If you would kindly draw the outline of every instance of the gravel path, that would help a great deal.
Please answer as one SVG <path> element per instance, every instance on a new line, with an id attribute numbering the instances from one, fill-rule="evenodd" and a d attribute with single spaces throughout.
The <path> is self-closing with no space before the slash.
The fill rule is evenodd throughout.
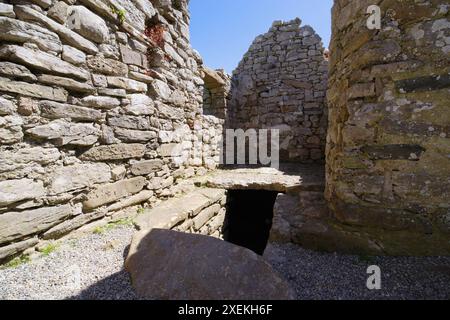
<path id="1" fill-rule="evenodd" d="M 294 245 L 269 245 L 265 256 L 296 290 L 300 299 L 450 299 L 450 257 L 434 258 L 404 258 L 378 257 L 370 261 L 365 261 L 355 256 L 319 253 L 306 250 Z M 0 300 L 9 299 L 137 299 L 131 287 L 128 275 L 123 269 L 123 263 L 134 229 L 128 226 L 121 226 L 101 234 L 89 234 L 75 240 L 64 241 L 57 250 L 45 256 L 14 268 L 0 270 Z M 367 275 L 366 270 L 369 265 L 379 265 L 382 272 L 382 291 L 369 291 L 366 286 Z"/>
<path id="2" fill-rule="evenodd" d="M 61 299 L 135 299 L 136 297 L 131 287 L 128 275 L 123 269 L 124 259 L 134 231 L 133 227 L 122 226 L 107 231 L 103 234 L 88 234 L 77 239 L 65 241 L 55 251 L 44 257 L 36 259 L 29 263 L 21 265 L 16 268 L 0 270 L 0 299 L 44 299 L 48 300 Z"/>
<path id="3" fill-rule="evenodd" d="M 272 264 L 276 270 L 288 280 L 296 291 L 299 299 L 314 300 L 332 299 L 339 300 L 398 299 L 396 300 L 410 299 L 414 300 L 441 299 L 446 300 L 450 299 L 450 257 L 375 257 L 367 258 L 355 256 L 321 253 L 307 250 L 292 244 L 285 245 L 269 245 L 266 251 L 265 256 Z M 379 266 L 381 270 L 381 290 L 368 290 L 366 285 L 368 277 L 367 268 L 373 265 Z"/>

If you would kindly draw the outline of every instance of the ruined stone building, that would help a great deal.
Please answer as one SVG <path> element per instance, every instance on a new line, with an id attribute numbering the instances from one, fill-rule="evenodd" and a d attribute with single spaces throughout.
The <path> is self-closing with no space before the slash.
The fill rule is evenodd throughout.
<path id="1" fill-rule="evenodd" d="M 223 72 L 208 69 L 197 52 L 190 46 L 188 0 L 0 0 L 0 261 L 31 250 L 43 241 L 58 239 L 77 230 L 107 221 L 135 215 L 138 229 L 163 228 L 222 236 L 228 201 L 244 199 L 233 191 L 261 189 L 275 194 L 272 240 L 294 242 L 314 249 L 385 254 L 450 254 L 449 153 L 449 40 L 450 35 L 449 6 L 446 1 L 411 1 L 377 0 L 371 1 L 335 0 L 329 62 L 325 57 L 323 43 L 311 27 L 301 25 L 300 20 L 274 23 L 267 34 L 257 37 L 231 77 Z M 280 129 L 281 160 L 298 166 L 294 170 L 220 171 L 221 140 L 225 128 Z M 369 4 L 379 4 L 383 13 L 381 30 L 368 30 L 366 10 Z"/>
<path id="2" fill-rule="evenodd" d="M 280 157 L 282 161 L 295 162 L 307 162 L 324 160 L 327 122 L 327 114 L 325 98 L 326 94 L 328 65 L 323 55 L 324 49 L 320 38 L 309 25 L 300 28 L 301 21 L 299 19 L 286 23 L 276 21 L 267 34 L 257 37 L 233 74 L 232 91 L 231 99 L 228 107 L 229 119 L 229 127 L 233 128 L 250 129 L 280 129 Z"/>

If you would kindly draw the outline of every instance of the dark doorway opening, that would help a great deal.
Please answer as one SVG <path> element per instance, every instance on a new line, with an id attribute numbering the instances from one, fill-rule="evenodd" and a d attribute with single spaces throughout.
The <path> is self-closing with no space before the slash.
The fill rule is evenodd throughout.
<path id="1" fill-rule="evenodd" d="M 227 211 L 223 229 L 224 240 L 229 242 L 249 249 L 260 255 L 263 255 L 268 242 L 272 225 L 274 205 L 278 194 L 277 192 L 260 190 L 228 190 Z"/>

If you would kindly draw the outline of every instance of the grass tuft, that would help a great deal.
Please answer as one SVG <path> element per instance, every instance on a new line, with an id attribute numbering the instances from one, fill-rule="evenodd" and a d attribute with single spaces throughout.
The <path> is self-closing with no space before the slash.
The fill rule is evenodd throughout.
<path id="1" fill-rule="evenodd" d="M 57 250 L 58 246 L 58 245 L 54 243 L 50 243 L 45 247 L 40 250 L 40 251 L 43 256 L 47 256 L 51 254 L 53 252 Z"/>
<path id="2" fill-rule="evenodd" d="M 30 257 L 26 255 L 22 255 L 20 256 L 15 258 L 8 262 L 2 266 L 0 266 L 0 269 L 16 268 L 20 266 L 21 265 L 28 263 L 31 261 Z"/>
<path id="3" fill-rule="evenodd" d="M 125 22 L 126 10 L 122 9 L 120 10 L 116 8 L 113 6 L 111 6 L 111 11 L 114 13 L 112 14 L 116 14 L 118 19 L 119 19 L 120 24 L 123 24 Z"/>
<path id="4" fill-rule="evenodd" d="M 113 230 L 119 227 L 124 226 L 132 226 L 133 224 L 133 219 L 129 218 L 124 218 L 126 219 L 123 219 L 111 222 L 104 226 L 98 227 L 94 229 L 93 233 L 96 234 L 103 234 L 107 232 L 108 231 Z"/>

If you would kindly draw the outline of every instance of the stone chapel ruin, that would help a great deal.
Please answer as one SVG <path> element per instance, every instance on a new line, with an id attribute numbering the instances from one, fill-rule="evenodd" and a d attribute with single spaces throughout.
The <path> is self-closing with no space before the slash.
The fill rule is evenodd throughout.
<path id="1" fill-rule="evenodd" d="M 301 26 L 301 21 L 275 22 L 267 33 L 257 37 L 231 77 L 221 70 L 211 70 L 204 65 L 201 56 L 190 46 L 188 0 L 0 0 L 0 261 L 31 251 L 43 241 L 61 238 L 75 231 L 103 222 L 132 216 L 139 230 L 162 228 L 226 238 L 258 251 L 264 250 L 267 240 L 292 242 L 314 249 L 360 253 L 399 255 L 450 255 L 450 167 L 449 158 L 450 38 L 449 6 L 446 1 L 415 1 L 375 0 L 369 1 L 335 0 L 333 11 L 333 32 L 328 62 L 320 38 L 310 26 Z M 221 144 L 224 129 L 280 129 L 281 170 L 269 168 L 220 168 Z M 252 241 L 241 237 L 246 224 L 240 204 L 252 191 L 270 192 L 274 198 L 264 222 L 250 216 L 258 227 Z M 380 5 L 382 12 L 382 30 L 368 30 L 366 10 L 370 4 Z M 229 211 L 234 198 L 237 215 Z"/>

